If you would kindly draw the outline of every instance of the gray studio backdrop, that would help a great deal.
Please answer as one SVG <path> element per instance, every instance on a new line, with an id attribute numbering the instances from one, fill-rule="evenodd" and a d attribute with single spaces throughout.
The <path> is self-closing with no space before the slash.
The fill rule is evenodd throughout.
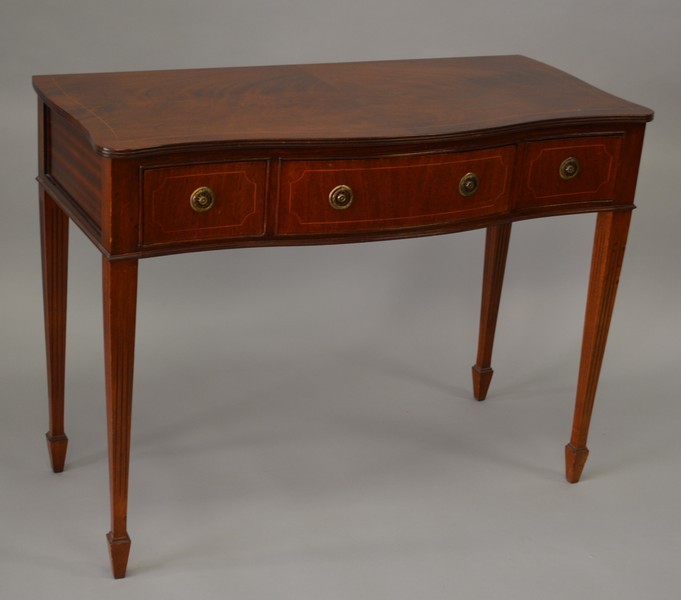
<path id="1" fill-rule="evenodd" d="M 679 451 L 681 203 L 677 193 L 681 162 L 681 4 L 676 0 L 535 0 L 509 1 L 270 0 L 194 1 L 0 0 L 0 598 L 243 598 L 310 599 L 677 598 L 680 587 Z M 50 473 L 43 435 L 47 427 L 37 208 L 35 99 L 29 82 L 32 74 L 491 54 L 522 53 L 565 69 L 595 85 L 657 110 L 647 135 L 632 227 L 591 433 L 591 455 L 581 484 L 564 483 L 562 449 L 569 436 L 594 216 L 568 217 L 514 225 L 495 353 L 495 378 L 486 403 L 471 400 L 469 367 L 474 360 L 484 232 L 425 239 L 334 247 L 239 250 L 150 259 L 141 263 L 129 526 L 133 542 L 127 580 L 111 581 L 105 542 L 108 518 L 99 255 L 76 228 L 71 229 L 67 394 L 69 453 L 64 474 Z"/>

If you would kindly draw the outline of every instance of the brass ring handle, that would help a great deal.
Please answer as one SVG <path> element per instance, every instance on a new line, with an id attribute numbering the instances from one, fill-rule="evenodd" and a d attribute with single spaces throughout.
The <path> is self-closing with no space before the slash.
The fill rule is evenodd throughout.
<path id="1" fill-rule="evenodd" d="M 459 183 L 459 192 L 462 196 L 466 197 L 471 196 L 476 193 L 479 187 L 479 180 L 476 174 L 472 172 L 469 172 L 462 177 Z"/>
<path id="2" fill-rule="evenodd" d="M 197 212 L 204 212 L 209 210 L 214 206 L 215 199 L 213 191 L 207 187 L 199 187 L 191 194 L 190 201 L 190 205 L 193 210 Z"/>
<path id="3" fill-rule="evenodd" d="M 561 164 L 559 169 L 560 177 L 565 180 L 569 180 L 575 178 L 578 174 L 580 170 L 580 164 L 577 158 L 571 157 L 567 157 Z"/>
<path id="4" fill-rule="evenodd" d="M 346 185 L 339 185 L 332 189 L 329 195 L 329 202 L 332 208 L 339 210 L 347 209 L 352 204 L 354 197 L 352 189 Z"/>

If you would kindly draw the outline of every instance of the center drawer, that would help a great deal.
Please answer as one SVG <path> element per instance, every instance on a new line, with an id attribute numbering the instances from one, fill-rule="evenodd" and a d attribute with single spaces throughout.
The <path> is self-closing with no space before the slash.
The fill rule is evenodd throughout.
<path id="1" fill-rule="evenodd" d="M 310 160 L 284 161 L 281 169 L 278 235 L 291 235 L 307 233 L 320 234 L 383 230 L 442 224 L 507 211 L 509 204 L 509 191 L 515 146 L 469 152 L 370 159 Z"/>

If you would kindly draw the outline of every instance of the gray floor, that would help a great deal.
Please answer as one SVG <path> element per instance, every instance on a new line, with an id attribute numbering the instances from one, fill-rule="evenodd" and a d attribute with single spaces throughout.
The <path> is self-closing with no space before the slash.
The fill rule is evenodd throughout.
<path id="1" fill-rule="evenodd" d="M 290 2 L 289 11 L 250 40 L 258 12 L 239 2 L 229 9 L 242 20 L 220 22 L 224 7 L 206 0 L 190 6 L 169 1 L 163 22 L 155 20 L 154 3 L 87 4 L 73 0 L 57 11 L 56 4 L 5 2 L 0 8 L 3 33 L 2 195 L 5 212 L 0 224 L 0 599 L 214 598 L 341 599 L 676 599 L 681 588 L 680 450 L 681 250 L 677 231 L 681 210 L 675 190 L 680 163 L 681 107 L 677 3 L 651 2 L 639 9 L 613 0 L 597 7 L 579 1 L 537 11 L 526 1 L 505 21 L 510 33 L 499 38 L 501 23 L 475 38 L 462 26 L 507 5 L 494 1 L 460 14 L 447 4 L 430 0 L 413 15 L 405 2 L 395 3 L 396 14 L 424 44 L 420 52 L 395 24 L 375 28 L 376 40 L 361 42 L 378 18 L 355 2 L 309 17 L 310 26 L 336 19 L 357 37 L 353 52 L 312 52 L 317 34 L 276 46 L 277 35 L 292 31 L 305 2 Z M 584 215 L 514 225 L 494 361 L 495 375 L 487 402 L 471 400 L 470 367 L 474 359 L 484 233 L 478 232 L 427 239 L 336 247 L 240 250 L 151 259 L 141 264 L 129 524 L 133 544 L 126 580 L 111 580 L 104 534 L 109 528 L 102 357 L 99 256 L 78 230 L 72 228 L 69 301 L 67 434 L 71 437 L 65 473 L 50 473 L 43 435 L 47 428 L 36 202 L 34 101 L 27 79 L 31 73 L 505 52 L 522 52 L 561 66 L 596 84 L 658 110 L 647 137 L 634 218 L 589 443 L 591 454 L 581 483 L 569 486 L 563 478 L 563 447 L 569 437 L 594 217 Z M 207 20 L 210 47 L 175 44 L 184 24 Z M 167 46 L 168 54 L 141 64 L 142 44 L 133 16 L 155 34 L 151 42 Z M 435 40 L 419 27 L 420 17 L 438 28 L 444 17 L 464 35 Z M 547 33 L 533 42 L 517 43 L 529 26 Z M 213 53 L 232 50 L 233 37 L 216 35 L 221 26 L 241 44 L 226 60 Z M 575 46 L 568 25 L 578 27 L 582 43 Z M 115 34 L 128 30 L 127 44 L 114 45 Z M 351 16 L 366 15 L 353 30 Z M 78 10 L 80 30 L 69 23 Z"/>

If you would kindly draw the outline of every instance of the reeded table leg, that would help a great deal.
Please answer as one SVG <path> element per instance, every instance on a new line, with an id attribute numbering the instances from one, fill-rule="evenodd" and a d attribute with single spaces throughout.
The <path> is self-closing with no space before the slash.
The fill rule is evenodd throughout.
<path id="1" fill-rule="evenodd" d="M 69 222 L 67 216 L 45 191 L 40 191 L 41 238 L 43 285 L 49 408 L 49 429 L 46 436 L 51 465 L 54 473 L 63 472 L 68 441 L 64 431 L 64 389 L 67 291 L 68 243 Z"/>
<path id="2" fill-rule="evenodd" d="M 107 535 L 114 578 L 121 578 L 125 576 L 131 541 L 127 531 L 127 506 L 134 354 L 137 283 L 137 260 L 110 261 L 103 257 L 103 285 L 105 366 L 110 484 L 111 518 L 111 530 Z"/>
<path id="3" fill-rule="evenodd" d="M 600 213 L 597 219 L 589 285 L 573 426 L 570 442 L 565 448 L 566 464 L 566 477 L 569 482 L 576 483 L 579 479 L 588 456 L 588 450 L 586 445 L 590 421 L 619 279 L 631 216 L 631 211 Z"/>
<path id="4" fill-rule="evenodd" d="M 475 399 L 483 401 L 486 397 L 493 373 L 491 366 L 491 359 L 498 312 L 511 230 L 511 223 L 487 227 L 481 310 L 478 349 L 476 364 L 472 367 L 473 387 Z"/>

